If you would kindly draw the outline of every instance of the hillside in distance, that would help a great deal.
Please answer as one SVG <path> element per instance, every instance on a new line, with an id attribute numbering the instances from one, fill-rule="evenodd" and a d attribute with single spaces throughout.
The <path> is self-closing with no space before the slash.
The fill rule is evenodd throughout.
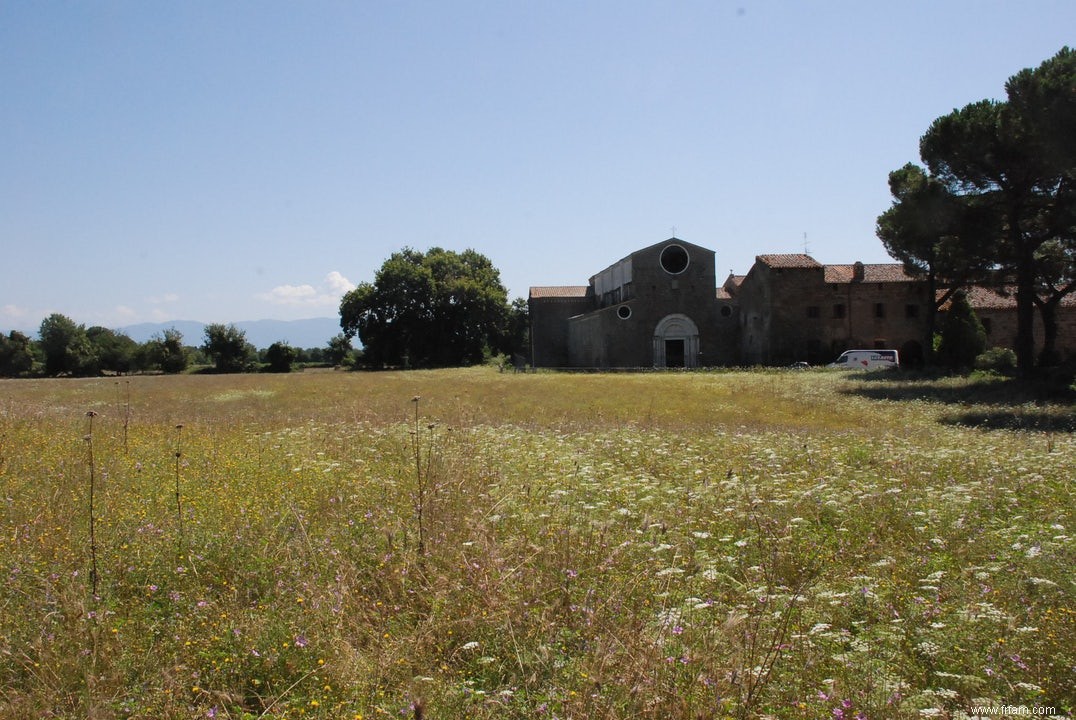
<path id="1" fill-rule="evenodd" d="M 263 349 L 279 341 L 284 341 L 296 348 L 312 348 L 325 346 L 332 337 L 342 333 L 338 317 L 325 317 L 291 321 L 271 320 L 261 320 L 234 322 L 235 326 L 245 332 L 247 340 L 258 349 Z M 208 323 L 178 320 L 164 323 L 140 323 L 117 329 L 141 344 L 173 327 L 182 334 L 184 346 L 200 346 L 205 340 L 204 329 Z"/>

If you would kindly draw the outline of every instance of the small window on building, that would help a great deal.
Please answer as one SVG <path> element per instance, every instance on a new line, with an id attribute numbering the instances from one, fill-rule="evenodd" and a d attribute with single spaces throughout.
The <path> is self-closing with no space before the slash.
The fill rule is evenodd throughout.
<path id="1" fill-rule="evenodd" d="M 885 307 L 884 303 L 874 303 L 874 318 L 885 318 Z"/>
<path id="2" fill-rule="evenodd" d="M 915 304 L 908 304 L 905 308 L 905 315 L 906 319 L 917 319 L 919 316 L 919 306 Z"/>
<path id="3" fill-rule="evenodd" d="M 814 305 L 810 306 L 807 306 L 806 311 L 807 318 L 812 319 L 818 319 L 821 315 L 819 306 Z"/>
<path id="4" fill-rule="evenodd" d="M 720 310 L 721 317 L 727 318 L 731 316 L 732 310 L 731 306 L 727 305 L 723 305 Z"/>
<path id="5" fill-rule="evenodd" d="M 620 319 L 625 320 L 631 318 L 632 312 L 630 306 L 626 305 L 622 305 L 617 308 L 617 314 Z"/>
<path id="6" fill-rule="evenodd" d="M 833 319 L 843 319 L 845 316 L 845 305 L 842 303 L 833 305 Z"/>

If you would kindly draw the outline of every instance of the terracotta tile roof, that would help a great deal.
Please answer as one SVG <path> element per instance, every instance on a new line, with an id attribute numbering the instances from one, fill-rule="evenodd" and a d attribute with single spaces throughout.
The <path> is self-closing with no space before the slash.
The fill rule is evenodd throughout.
<path id="1" fill-rule="evenodd" d="M 1006 288 L 1000 291 L 996 289 L 975 286 L 965 289 L 970 305 L 975 309 L 993 309 L 1016 308 L 1015 288 Z"/>
<path id="2" fill-rule="evenodd" d="M 723 284 L 717 288 L 716 295 L 719 300 L 733 299 L 738 292 L 746 276 L 740 275 L 730 274 Z"/>
<path id="3" fill-rule="evenodd" d="M 541 286 L 529 288 L 529 298 L 583 298 L 587 296 L 589 286 Z"/>
<path id="4" fill-rule="evenodd" d="M 756 261 L 764 264 L 772 268 L 814 268 L 821 267 L 820 263 L 810 256 L 805 254 L 768 254 L 756 256 Z"/>
<path id="5" fill-rule="evenodd" d="M 972 309 L 981 310 L 1016 309 L 1016 286 L 989 287 L 973 286 L 964 289 Z M 1076 294 L 1071 293 L 1062 298 L 1061 303 L 1062 307 L 1076 307 Z M 936 296 L 940 298 L 947 290 L 939 289 Z M 942 309 L 947 310 L 950 304 L 948 301 Z"/>
<path id="6" fill-rule="evenodd" d="M 910 282 L 918 280 L 907 274 L 902 264 L 896 263 L 889 264 L 863 264 L 864 276 L 862 282 L 871 283 L 902 282 Z M 854 264 L 825 265 L 824 282 L 837 284 L 853 282 Z"/>

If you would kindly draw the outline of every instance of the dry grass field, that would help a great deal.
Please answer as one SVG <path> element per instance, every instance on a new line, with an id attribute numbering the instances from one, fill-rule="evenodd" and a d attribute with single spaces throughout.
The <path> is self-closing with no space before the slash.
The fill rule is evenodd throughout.
<path id="1" fill-rule="evenodd" d="M 775 371 L 629 374 L 508 374 L 479 368 L 431 372 L 151 377 L 0 381 L 0 713 L 0 718 L 438 718 L 871 719 L 995 717 L 1017 708 L 1062 717 L 1076 710 L 1076 533 L 1074 406 L 997 379 L 933 379 Z"/>

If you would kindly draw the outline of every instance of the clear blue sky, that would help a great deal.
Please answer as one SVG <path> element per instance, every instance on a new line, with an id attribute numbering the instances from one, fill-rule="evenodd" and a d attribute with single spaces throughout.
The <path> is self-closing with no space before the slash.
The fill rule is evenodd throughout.
<path id="1" fill-rule="evenodd" d="M 352 284 L 371 280 L 384 259 L 401 247 L 475 249 L 491 257 L 512 297 L 525 296 L 531 285 L 582 284 L 608 264 L 672 235 L 716 250 L 718 277 L 748 271 L 756 254 L 804 251 L 827 263 L 890 262 L 874 232 L 875 217 L 889 206 L 887 172 L 918 159 L 918 140 L 934 118 L 980 98 L 1003 98 L 1006 78 L 1076 43 L 1076 3 L 1071 0 L 870 2 L 485 0 L 254 2 L 65 2 L 0 0 L 0 330 L 35 329 L 46 314 L 58 311 L 90 326 L 181 319 L 215 322 L 336 316 L 340 294 Z"/>

